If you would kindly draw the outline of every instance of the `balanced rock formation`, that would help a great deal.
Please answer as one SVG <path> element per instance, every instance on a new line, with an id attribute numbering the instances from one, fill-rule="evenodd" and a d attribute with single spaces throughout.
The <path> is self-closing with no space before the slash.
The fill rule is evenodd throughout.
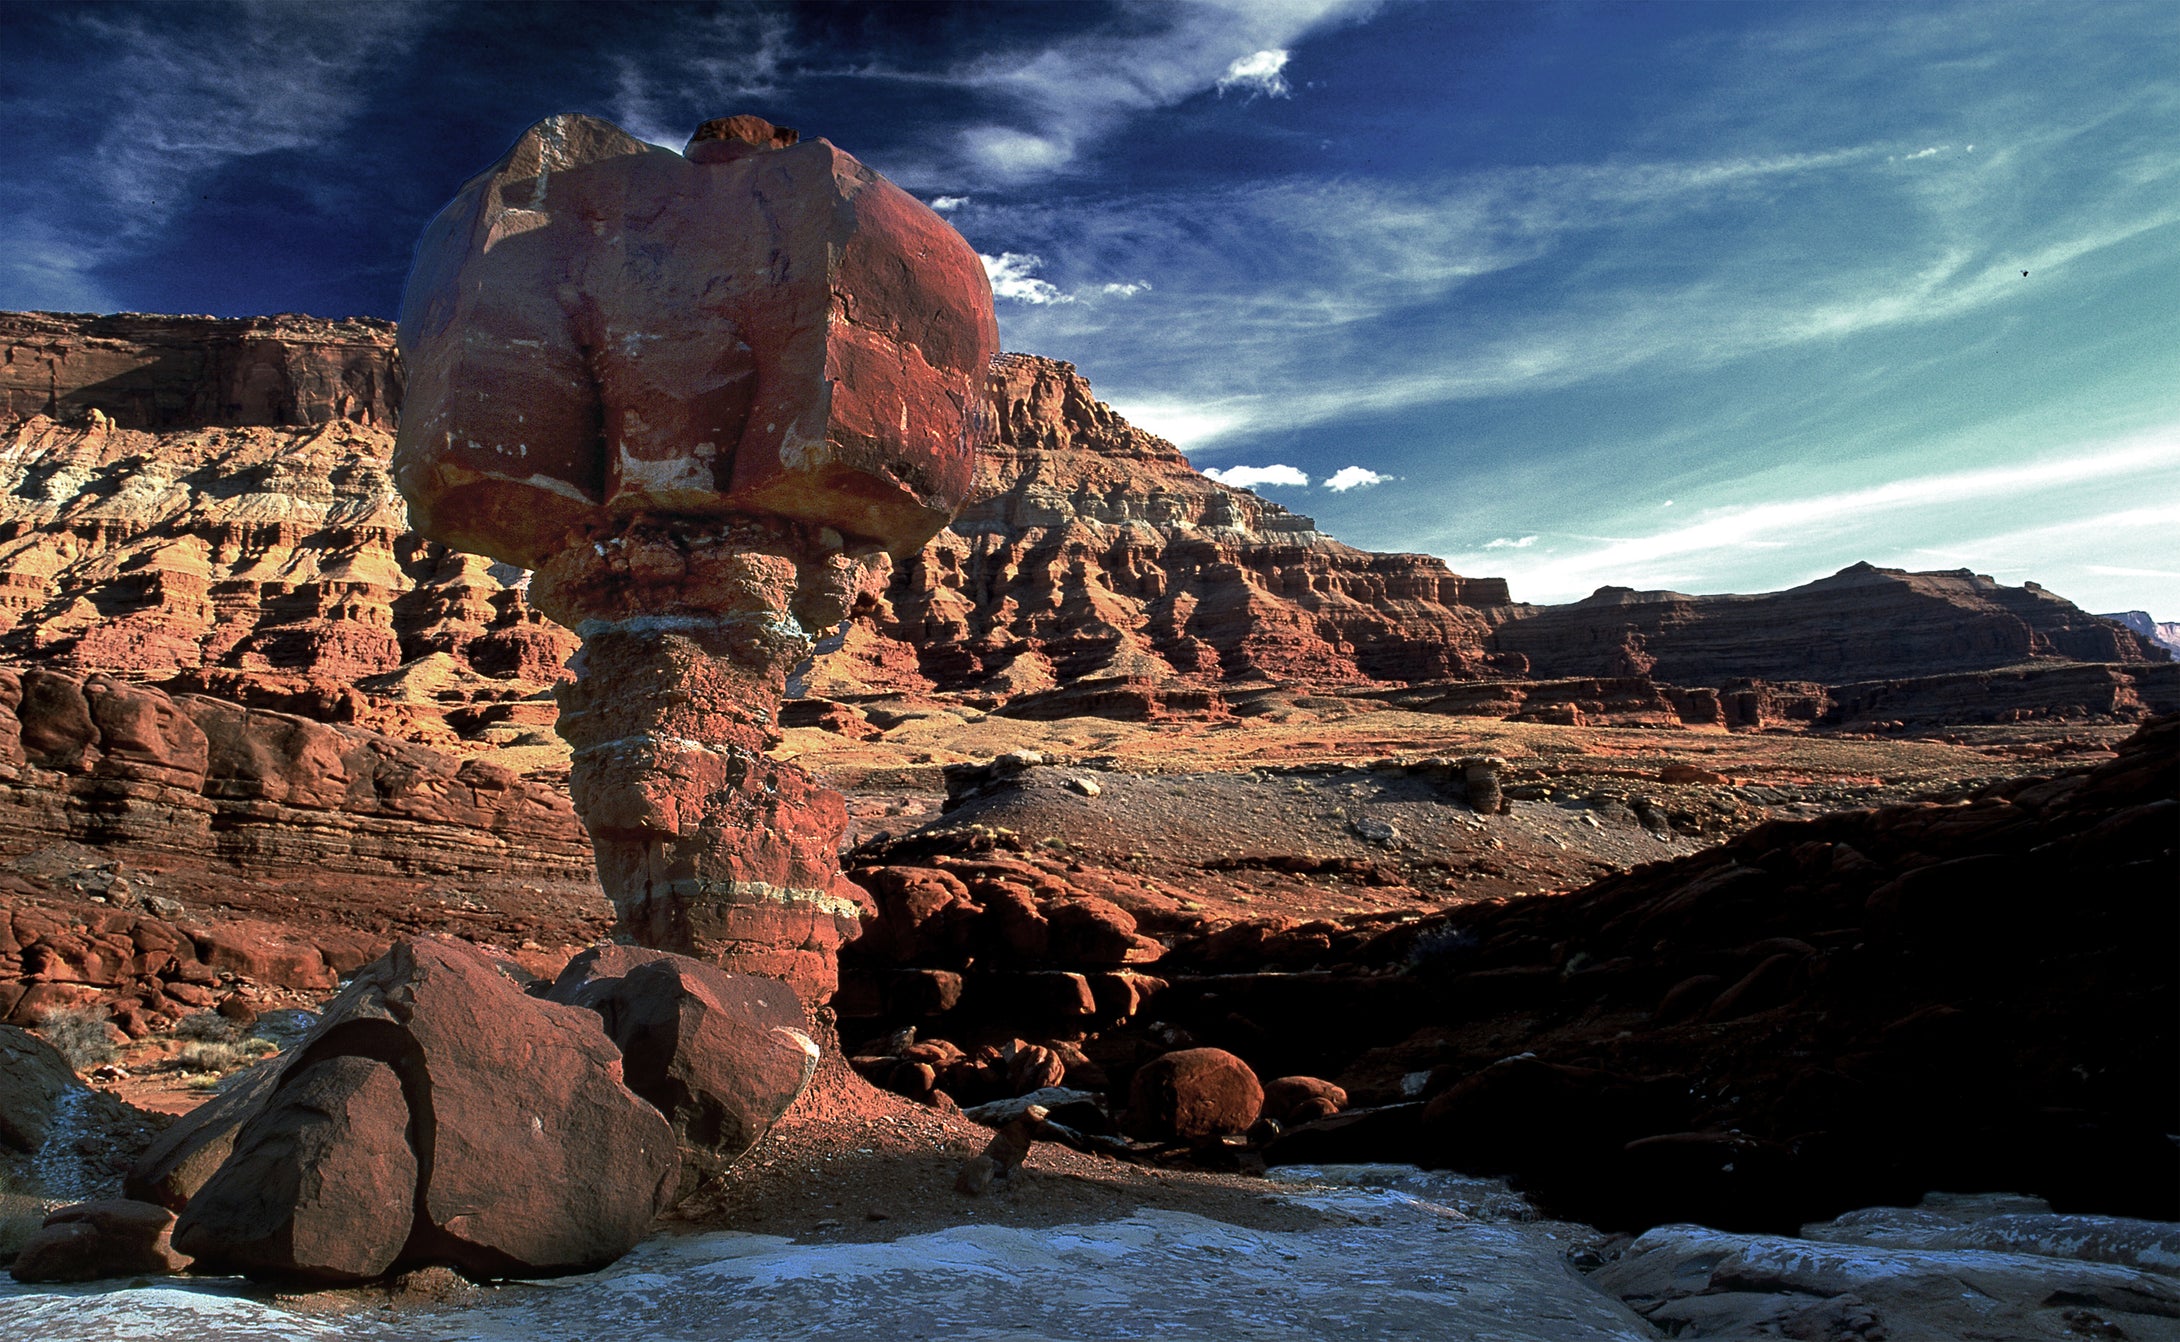
<path id="1" fill-rule="evenodd" d="M 988 433 L 985 369 L 997 347 L 989 285 L 973 250 L 931 211 L 823 140 L 805 142 L 752 116 L 707 122 L 681 157 L 590 118 L 562 115 L 533 126 L 498 165 L 472 181 L 426 232 L 403 304 L 402 341 L 412 377 L 393 469 L 420 531 L 461 548 L 538 569 L 530 599 L 583 640 L 557 725 L 574 750 L 572 790 L 595 846 L 601 880 L 636 940 L 794 981 L 816 1001 L 833 990 L 832 951 L 855 931 L 862 900 L 834 858 L 845 810 L 797 768 L 768 760 L 788 672 L 845 613 L 854 551 L 911 554 L 949 520 L 969 487 L 972 455 Z"/>
<path id="2" fill-rule="evenodd" d="M 176 1191 L 168 1172 L 189 1165 L 187 1148 L 228 1142 L 231 1151 L 183 1206 L 173 1242 L 207 1269 L 326 1282 L 365 1281 L 400 1265 L 446 1264 L 479 1278 L 595 1270 L 627 1252 L 671 1199 L 680 1177 L 676 1143 L 664 1116 L 622 1084 L 620 1056 L 591 1012 L 529 997 L 479 953 L 450 938 L 405 942 L 362 971 L 261 1087 L 252 1106 L 235 1105 L 154 1153 L 135 1174 L 137 1186 Z"/>

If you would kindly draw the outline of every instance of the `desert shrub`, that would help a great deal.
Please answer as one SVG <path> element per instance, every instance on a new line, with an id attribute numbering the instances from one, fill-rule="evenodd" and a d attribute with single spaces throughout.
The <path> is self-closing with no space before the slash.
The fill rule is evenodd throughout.
<path id="1" fill-rule="evenodd" d="M 78 1073 L 87 1073 L 98 1066 L 113 1061 L 118 1054 L 109 1032 L 109 1011 L 90 1005 L 49 1010 L 39 1021 L 41 1034 Z"/>
<path id="2" fill-rule="evenodd" d="M 1476 948 L 1479 942 L 1473 930 L 1442 924 L 1418 934 L 1408 953 L 1409 966 L 1419 969 L 1445 969 L 1455 964 Z"/>
<path id="3" fill-rule="evenodd" d="M 178 1020 L 171 1031 L 178 1039 L 216 1042 L 232 1042 L 242 1033 L 236 1023 L 214 1011 L 206 1010 L 193 1013 Z"/>
<path id="4" fill-rule="evenodd" d="M 239 1040 L 193 1040 L 184 1044 L 176 1055 L 176 1065 L 184 1071 L 221 1074 L 231 1071 L 279 1051 L 270 1041 L 250 1038 Z"/>

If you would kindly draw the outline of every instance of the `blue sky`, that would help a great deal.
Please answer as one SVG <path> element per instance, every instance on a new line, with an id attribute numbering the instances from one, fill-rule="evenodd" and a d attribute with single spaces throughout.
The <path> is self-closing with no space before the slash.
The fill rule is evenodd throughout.
<path id="1" fill-rule="evenodd" d="M 832 139 L 945 211 L 994 268 L 1005 344 L 1075 362 L 1121 411 L 1356 545 L 1442 554 L 1459 572 L 1507 575 L 1521 600 L 1569 601 L 1607 583 L 1698 591 L 1772 590 L 1862 561 L 2035 580 L 2094 609 L 2180 611 L 2180 7 L 2173 4 L 1487 4 L 1266 0 L 1241 4 L 821 5 L 0 4 L 11 75 L 0 95 L 12 134 L 0 148 L 0 308 L 392 315 L 413 240 L 434 209 L 539 116 L 580 109 L 674 147 L 705 117 L 750 110 Z"/>

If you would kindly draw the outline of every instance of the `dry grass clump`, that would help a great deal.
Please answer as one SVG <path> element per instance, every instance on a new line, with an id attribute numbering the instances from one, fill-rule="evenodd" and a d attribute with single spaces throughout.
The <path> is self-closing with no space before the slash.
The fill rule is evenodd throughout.
<path id="1" fill-rule="evenodd" d="M 222 1076 L 279 1051 L 277 1046 L 268 1040 L 252 1037 L 240 1039 L 212 1040 L 193 1040 L 184 1044 L 175 1056 L 174 1067 L 185 1072 L 208 1074 L 213 1085 Z"/>
<path id="2" fill-rule="evenodd" d="M 243 1034 L 242 1028 L 234 1021 L 211 1009 L 192 1013 L 177 1020 L 171 1032 L 178 1039 L 214 1042 L 232 1042 Z"/>
<path id="3" fill-rule="evenodd" d="M 0 1168 L 0 1264 L 12 1262 L 31 1238 L 42 1226 L 47 1213 L 45 1202 L 41 1198 L 20 1189 Z"/>
<path id="4" fill-rule="evenodd" d="M 94 1005 L 51 1009 L 40 1018 L 39 1031 L 78 1074 L 86 1074 L 99 1066 L 113 1061 L 119 1054 L 109 1028 L 110 1012 Z"/>

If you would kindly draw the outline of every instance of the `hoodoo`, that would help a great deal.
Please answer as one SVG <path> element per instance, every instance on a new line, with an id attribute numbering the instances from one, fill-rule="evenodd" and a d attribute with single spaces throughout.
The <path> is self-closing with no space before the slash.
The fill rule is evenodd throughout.
<path id="1" fill-rule="evenodd" d="M 970 489 L 975 451 L 992 430 L 986 367 L 998 348 L 989 284 L 973 248 L 927 208 L 835 147 L 747 115 L 706 122 L 681 156 L 642 142 L 602 121 L 570 114 L 541 121 L 494 167 L 468 184 L 425 233 L 404 300 L 399 335 L 410 379 L 393 472 L 422 533 L 536 571 L 532 601 L 584 640 L 561 698 L 559 730 L 574 749 L 572 789 L 625 935 L 734 969 L 786 978 L 812 1003 L 833 991 L 833 951 L 856 932 L 865 897 L 837 868 L 844 806 L 795 766 L 769 759 L 787 675 L 845 614 L 857 556 L 913 553 L 950 520 Z"/>

